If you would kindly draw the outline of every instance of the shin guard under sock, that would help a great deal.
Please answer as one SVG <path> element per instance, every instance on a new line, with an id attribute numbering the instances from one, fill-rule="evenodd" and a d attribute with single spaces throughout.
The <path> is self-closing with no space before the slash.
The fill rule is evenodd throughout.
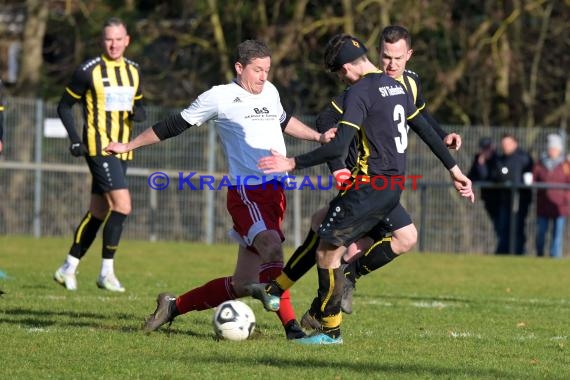
<path id="1" fill-rule="evenodd" d="M 74 240 L 69 252 L 69 255 L 81 259 L 85 254 L 92 244 L 103 221 L 94 217 L 90 212 L 87 212 L 80 223 L 77 227 L 74 234 Z"/>
<path id="2" fill-rule="evenodd" d="M 236 297 L 232 283 L 232 277 L 225 277 L 221 278 L 215 279 L 199 287 L 195 288 L 176 298 L 176 306 L 180 314 L 184 314 L 190 311 L 195 311 L 204 310 L 216 307 L 224 301 L 236 299 Z"/>
<path id="3" fill-rule="evenodd" d="M 342 321 L 341 306 L 341 302 L 344 284 L 344 274 L 341 268 L 330 269 L 318 268 L 318 277 L 319 283 L 318 296 L 319 302 L 317 314 L 323 327 L 323 332 L 335 338 L 340 335 L 340 326 Z"/>
<path id="4" fill-rule="evenodd" d="M 121 236 L 123 229 L 123 225 L 127 215 L 115 211 L 111 211 L 111 212 L 106 221 L 103 231 L 103 238 L 102 259 L 113 259 L 116 251 L 118 247 Z"/>
<path id="5" fill-rule="evenodd" d="M 391 238 L 389 237 L 377 242 L 361 257 L 357 261 L 356 267 L 357 269 L 356 275 L 359 277 L 367 274 L 386 265 L 399 256 L 394 253 L 391 247 Z"/>
<path id="6" fill-rule="evenodd" d="M 302 245 L 298 247 L 288 261 L 283 269 L 283 271 L 292 282 L 296 282 L 298 280 L 314 266 L 316 262 L 316 251 L 319 244 L 319 237 L 311 228 Z"/>

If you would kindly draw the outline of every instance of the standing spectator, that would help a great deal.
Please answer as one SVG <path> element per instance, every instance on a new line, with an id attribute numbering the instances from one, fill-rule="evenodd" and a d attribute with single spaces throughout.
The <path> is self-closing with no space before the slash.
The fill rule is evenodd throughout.
<path id="1" fill-rule="evenodd" d="M 490 137 L 484 137 L 479 140 L 479 150 L 474 159 L 468 174 L 468 177 L 474 182 L 495 181 L 495 177 L 497 172 L 497 154 L 495 145 Z M 495 234 L 499 238 L 499 211 L 500 198 L 496 188 L 482 186 L 481 191 L 481 198 L 483 201 L 485 209 L 492 223 Z"/>
<path id="2" fill-rule="evenodd" d="M 556 258 L 562 257 L 563 253 L 563 235 L 566 219 L 570 211 L 570 190 L 558 189 L 539 189 L 537 192 L 537 201 L 536 210 L 537 216 L 536 249 L 537 256 L 541 257 L 544 255 L 545 237 L 550 223 L 552 223 L 552 234 L 550 246 L 550 256 Z M 564 145 L 562 137 L 557 134 L 549 134 L 547 137 L 547 149 L 533 169 L 534 182 L 555 183 L 561 183 L 570 184 L 570 163 L 564 158 Z"/>
<path id="3" fill-rule="evenodd" d="M 64 263 L 54 274 L 54 280 L 69 290 L 77 289 L 76 269 L 80 261 L 91 245 L 100 227 L 104 224 L 103 233 L 102 264 L 97 286 L 103 289 L 119 292 L 126 291 L 114 274 L 114 257 L 119 244 L 124 222 L 131 211 L 131 198 L 126 179 L 127 162 L 132 159 L 132 153 L 110 154 L 102 150 L 111 141 L 129 142 L 135 121 L 143 121 L 146 117 L 142 102 L 142 94 L 139 68 L 137 64 L 127 59 L 123 55 L 130 41 L 125 24 L 119 18 L 111 18 L 104 25 L 102 35 L 103 55 L 90 59 L 80 65 L 73 75 L 58 105 L 58 113 L 68 133 L 71 143 L 69 149 L 72 156 L 85 158 L 92 176 L 91 196 L 89 209 L 76 229 L 72 245 Z M 82 139 L 77 133 L 71 107 L 77 102 L 81 102 L 85 119 Z"/>
<path id="4" fill-rule="evenodd" d="M 521 189 L 513 191 L 509 185 L 521 185 L 524 183 L 523 178 L 524 173 L 532 173 L 533 161 L 529 153 L 519 147 L 517 139 L 514 135 L 507 133 L 502 136 L 501 141 L 501 146 L 502 152 L 497 158 L 497 172 L 491 175 L 491 179 L 495 179 L 496 181 L 505 185 L 506 187 L 497 192 L 499 196 L 498 211 L 498 237 L 499 239 L 496 252 L 498 254 L 504 254 L 513 252 L 518 255 L 525 254 L 526 234 L 525 227 L 526 219 L 532 198 L 532 193 L 530 189 Z M 510 246 L 510 231 L 512 222 L 515 222 L 515 235 L 516 239 L 514 248 Z M 514 213 L 514 220 L 511 219 Z M 512 197 L 518 194 L 518 197 Z"/>

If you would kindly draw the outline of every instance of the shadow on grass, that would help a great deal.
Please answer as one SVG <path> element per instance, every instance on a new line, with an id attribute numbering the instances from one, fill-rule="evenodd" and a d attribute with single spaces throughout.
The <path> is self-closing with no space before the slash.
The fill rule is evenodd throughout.
<path id="1" fill-rule="evenodd" d="M 140 331 L 140 326 L 109 325 L 107 322 L 120 322 L 126 320 L 139 320 L 134 315 L 122 313 L 112 313 L 108 314 L 87 312 L 38 310 L 21 308 L 2 310 L 2 314 L 8 318 L 0 318 L 0 323 L 14 324 L 26 328 L 44 328 L 61 326 L 62 327 L 81 327 L 128 332 Z"/>
<path id="2" fill-rule="evenodd" d="M 491 368 L 487 369 L 461 368 L 450 363 L 450 366 L 423 365 L 418 363 L 400 364 L 383 363 L 380 361 L 371 363 L 355 362 L 349 359 L 341 361 L 309 358 L 301 360 L 290 359 L 283 357 L 256 356 L 251 358 L 241 356 L 239 357 L 224 357 L 224 365 L 255 368 L 257 366 L 264 365 L 286 369 L 288 368 L 297 369 L 304 367 L 311 371 L 318 368 L 329 369 L 335 369 L 342 373 L 350 372 L 359 376 L 375 374 L 376 375 L 404 375 L 415 376 L 419 375 L 429 377 L 433 376 L 444 378 L 462 378 L 467 377 L 505 379 L 515 377 L 512 373 Z M 295 345 L 296 351 L 305 350 L 308 357 L 313 349 L 322 350 L 332 349 L 331 354 L 336 356 L 344 346 L 327 347 Z M 219 364 L 219 357 L 194 358 L 197 365 L 199 362 Z"/>
<path id="3" fill-rule="evenodd" d="M 0 318 L 0 323 L 12 324 L 27 328 L 71 327 L 84 328 L 90 328 L 123 332 L 128 333 L 143 333 L 144 318 L 138 315 L 123 313 L 100 313 L 71 311 L 61 311 L 39 310 L 20 308 L 16 308 L 0 311 L 8 318 Z M 168 328 L 164 327 L 154 333 L 165 333 L 169 335 L 183 335 L 204 338 L 212 337 L 212 334 L 198 333 L 190 330 L 175 328 Z M 210 323 L 202 320 L 193 321 L 193 325 L 198 326 L 202 331 L 204 325 L 210 326 Z M 124 325 L 124 321 L 128 321 L 128 326 Z"/>

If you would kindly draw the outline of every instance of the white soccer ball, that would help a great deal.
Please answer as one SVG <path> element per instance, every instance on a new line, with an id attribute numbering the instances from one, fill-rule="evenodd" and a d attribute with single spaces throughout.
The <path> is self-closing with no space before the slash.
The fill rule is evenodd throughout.
<path id="1" fill-rule="evenodd" d="M 252 333 L 254 330 L 256 321 L 255 316 L 251 308 L 243 302 L 236 300 L 232 300 L 228 301 L 225 301 L 216 308 L 212 321 L 215 333 L 220 338 L 235 341 L 239 341 L 247 339 Z"/>

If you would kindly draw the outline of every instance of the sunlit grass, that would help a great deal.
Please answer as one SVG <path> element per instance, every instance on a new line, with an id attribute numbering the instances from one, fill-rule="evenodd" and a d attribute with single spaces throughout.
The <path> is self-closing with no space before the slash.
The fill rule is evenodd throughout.
<path id="1" fill-rule="evenodd" d="M 570 261 L 516 257 L 411 253 L 358 282 L 354 303 L 355 312 L 343 318 L 343 346 L 304 347 L 285 340 L 283 331 L 275 316 L 265 311 L 256 300 L 245 299 L 255 312 L 259 324 L 252 338 L 244 342 L 216 341 L 211 326 L 212 311 L 190 313 L 176 319 L 169 333 L 164 330 L 146 336 L 140 330 L 142 320 L 154 310 L 156 294 L 166 290 L 180 294 L 213 278 L 230 274 L 235 261 L 236 246 L 159 242 L 123 241 L 117 257 L 116 272 L 128 292 L 116 295 L 97 289 L 95 284 L 100 264 L 100 247 L 95 245 L 80 265 L 77 292 L 68 292 L 52 280 L 53 273 L 65 256 L 70 241 L 56 238 L 0 237 L 0 269 L 8 276 L 0 279 L 0 288 L 7 293 L 0 300 L 0 378 L 138 378 L 337 379 L 372 378 L 400 379 L 419 378 L 511 378 L 570 378 L 570 353 L 568 348 L 570 331 Z M 312 271 L 292 289 L 293 302 L 300 317 L 316 293 L 316 275 Z"/>

